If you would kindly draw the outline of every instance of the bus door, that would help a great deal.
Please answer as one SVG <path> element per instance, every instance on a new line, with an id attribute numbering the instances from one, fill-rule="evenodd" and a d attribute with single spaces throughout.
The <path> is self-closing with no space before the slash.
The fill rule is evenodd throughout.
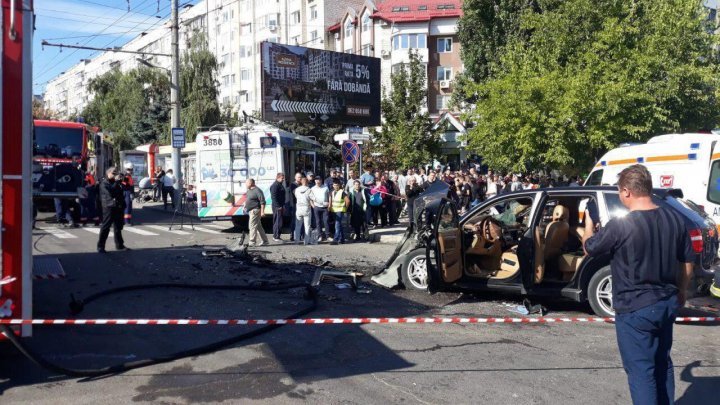
<path id="1" fill-rule="evenodd" d="M 233 183 L 234 175 L 231 142 L 231 136 L 226 132 L 211 132 L 198 137 L 197 142 L 196 165 L 197 169 L 196 176 L 196 183 L 199 195 L 198 214 L 200 218 L 212 218 L 232 216 L 241 202 L 237 202 L 237 193 Z"/>

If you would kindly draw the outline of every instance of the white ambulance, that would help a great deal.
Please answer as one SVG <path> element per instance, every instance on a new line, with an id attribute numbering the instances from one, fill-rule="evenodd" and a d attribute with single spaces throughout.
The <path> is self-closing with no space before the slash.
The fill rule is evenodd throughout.
<path id="1" fill-rule="evenodd" d="M 716 223 L 720 224 L 720 135 L 716 134 L 689 133 L 685 134 L 671 134 L 655 136 L 645 144 L 633 144 L 621 146 L 609 151 L 598 161 L 585 182 L 585 186 L 602 185 L 613 185 L 617 183 L 617 175 L 626 167 L 639 163 L 647 167 L 653 178 L 653 187 L 681 189 L 685 198 L 701 206 Z"/>

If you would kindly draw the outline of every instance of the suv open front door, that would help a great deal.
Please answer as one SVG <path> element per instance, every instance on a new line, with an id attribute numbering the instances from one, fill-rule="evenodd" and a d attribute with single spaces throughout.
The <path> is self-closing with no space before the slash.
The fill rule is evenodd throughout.
<path id="1" fill-rule="evenodd" d="M 463 271 L 462 233 L 459 224 L 459 216 L 453 202 L 447 199 L 443 198 L 438 208 L 432 232 L 432 240 L 427 243 L 426 251 L 428 267 L 428 292 L 434 292 L 444 284 L 451 283 L 461 278 Z"/>

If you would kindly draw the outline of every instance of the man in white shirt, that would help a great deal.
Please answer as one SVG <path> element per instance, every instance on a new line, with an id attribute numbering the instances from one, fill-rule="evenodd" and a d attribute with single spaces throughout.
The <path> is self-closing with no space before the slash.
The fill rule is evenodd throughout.
<path id="1" fill-rule="evenodd" d="M 175 205 L 174 186 L 176 182 L 176 179 L 171 168 L 165 172 L 165 176 L 163 178 L 163 182 L 162 195 L 163 199 L 164 209 L 167 210 L 167 198 L 170 194 L 172 208 L 175 209 Z"/>
<path id="2" fill-rule="evenodd" d="M 330 231 L 328 221 L 328 216 L 329 214 L 328 209 L 330 198 L 329 199 L 330 194 L 329 190 L 323 183 L 321 178 L 318 175 L 315 179 L 315 186 L 310 189 L 310 202 L 312 207 L 316 225 L 316 228 L 319 232 L 322 241 L 326 241 L 327 235 Z"/>

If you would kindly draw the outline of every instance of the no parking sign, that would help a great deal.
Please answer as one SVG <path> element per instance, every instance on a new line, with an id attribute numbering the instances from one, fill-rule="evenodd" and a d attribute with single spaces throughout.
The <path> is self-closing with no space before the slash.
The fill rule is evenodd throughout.
<path id="1" fill-rule="evenodd" d="M 341 151 L 343 161 L 347 164 L 352 164 L 358 161 L 360 157 L 360 148 L 356 141 L 351 140 L 347 140 L 342 142 Z"/>

